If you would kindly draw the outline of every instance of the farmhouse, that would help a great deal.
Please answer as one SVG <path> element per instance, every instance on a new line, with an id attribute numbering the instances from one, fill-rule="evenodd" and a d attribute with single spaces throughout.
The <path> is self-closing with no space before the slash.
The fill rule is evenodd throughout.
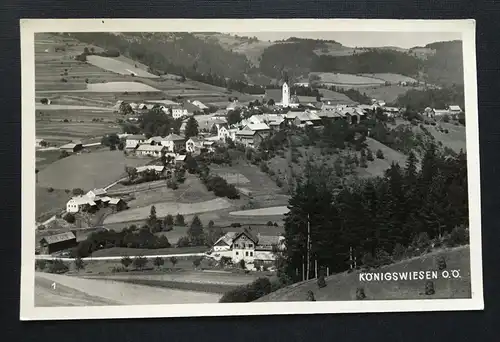
<path id="1" fill-rule="evenodd" d="M 70 213 L 75 213 L 81 211 L 88 211 L 92 209 L 96 209 L 97 207 L 97 203 L 91 198 L 85 195 L 81 195 L 83 196 L 76 196 L 72 198 L 67 202 L 66 207 L 66 211 Z"/>
<path id="2" fill-rule="evenodd" d="M 143 174 L 144 172 L 153 170 L 156 174 L 163 174 L 165 170 L 165 166 L 161 165 L 147 165 L 145 166 L 140 166 L 136 168 L 137 173 L 139 174 Z"/>
<path id="3" fill-rule="evenodd" d="M 64 150 L 70 152 L 77 152 L 82 150 L 83 148 L 83 144 L 80 142 L 73 142 L 60 146 L 59 148 L 60 150 Z"/>
<path id="4" fill-rule="evenodd" d="M 258 132 L 263 137 L 268 136 L 271 131 L 271 129 L 267 124 L 263 123 L 258 123 L 254 124 L 250 123 L 243 127 L 243 130 L 248 130 Z"/>
<path id="5" fill-rule="evenodd" d="M 114 198 L 106 196 L 101 198 L 100 199 L 103 207 L 109 207 L 113 208 L 114 211 L 121 211 L 127 209 L 128 206 L 127 206 L 126 202 L 119 198 Z"/>
<path id="6" fill-rule="evenodd" d="M 72 232 L 67 232 L 63 233 L 44 237 L 39 241 L 40 245 L 40 250 L 41 254 L 45 254 L 46 255 L 58 252 L 64 250 L 72 248 L 77 246 L 76 235 Z"/>
<path id="7" fill-rule="evenodd" d="M 237 129 L 230 129 L 227 124 L 223 124 L 219 125 L 217 134 L 218 138 L 220 141 L 224 141 L 227 139 L 235 140 L 236 138 Z"/>
<path id="8" fill-rule="evenodd" d="M 174 106 L 176 107 L 172 107 L 172 117 L 175 119 L 181 118 L 185 116 L 188 116 L 188 111 L 187 109 L 182 107 L 183 106 Z"/>
<path id="9" fill-rule="evenodd" d="M 210 108 L 201 102 L 201 101 L 195 100 L 191 102 L 191 104 L 197 107 L 201 110 L 207 109 Z"/>
<path id="10" fill-rule="evenodd" d="M 243 260 L 248 264 L 254 264 L 258 262 L 262 264 L 266 264 L 274 262 L 275 258 L 275 250 L 284 250 L 284 237 L 280 236 L 265 236 L 260 234 L 256 234 L 245 228 L 242 232 L 229 232 L 217 240 L 213 246 L 213 250 L 215 258 L 224 256 L 232 258 L 233 263 L 237 263 Z"/>
<path id="11" fill-rule="evenodd" d="M 314 113 L 310 112 L 297 112 L 291 111 L 286 114 L 285 118 L 285 122 L 288 124 L 292 124 L 299 127 L 308 126 L 319 126 L 323 123 L 322 122 L 320 117 Z"/>
<path id="12" fill-rule="evenodd" d="M 141 156 L 145 156 L 160 157 L 163 151 L 164 153 L 168 149 L 164 146 L 151 145 L 147 144 L 143 144 L 136 148 L 136 154 Z"/>
<path id="13" fill-rule="evenodd" d="M 259 132 L 250 130 L 243 129 L 236 132 L 236 135 L 235 140 L 241 143 L 245 146 L 254 148 L 258 147 L 261 142 L 262 142 L 263 138 Z"/>
<path id="14" fill-rule="evenodd" d="M 172 133 L 165 137 L 161 144 L 166 147 L 169 152 L 178 152 L 184 149 L 185 145 L 185 139 L 182 137 L 178 135 Z"/>
<path id="15" fill-rule="evenodd" d="M 89 191 L 89 192 L 85 195 L 92 199 L 101 196 L 105 196 L 107 192 L 106 191 L 105 189 L 101 188 L 97 189 L 94 189 Z"/>
<path id="16" fill-rule="evenodd" d="M 186 142 L 186 151 L 190 153 L 194 153 L 198 152 L 203 148 L 203 144 L 204 140 L 197 137 L 190 137 Z"/>
<path id="17" fill-rule="evenodd" d="M 175 163 L 178 164 L 183 164 L 185 162 L 186 156 L 187 155 L 177 155 L 175 158 Z"/>
<path id="18" fill-rule="evenodd" d="M 128 149 L 134 149 L 138 147 L 138 145 L 142 144 L 146 141 L 146 137 L 143 135 L 130 135 L 126 137 L 126 144 L 125 148 Z"/>

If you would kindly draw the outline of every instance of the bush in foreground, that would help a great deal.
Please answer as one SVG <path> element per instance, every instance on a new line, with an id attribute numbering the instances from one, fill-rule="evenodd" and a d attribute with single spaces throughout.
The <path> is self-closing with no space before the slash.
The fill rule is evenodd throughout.
<path id="1" fill-rule="evenodd" d="M 219 301 L 220 303 L 243 302 L 251 302 L 257 300 L 257 299 L 270 293 L 272 289 L 272 285 L 269 279 L 264 277 L 257 279 L 253 282 L 247 285 L 241 286 L 224 294 Z"/>

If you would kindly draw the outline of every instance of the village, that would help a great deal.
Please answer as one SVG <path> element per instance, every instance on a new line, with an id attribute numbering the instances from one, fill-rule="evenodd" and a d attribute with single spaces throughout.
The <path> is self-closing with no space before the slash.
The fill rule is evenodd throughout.
<path id="1" fill-rule="evenodd" d="M 329 121 L 343 120 L 353 125 L 363 122 L 368 115 L 378 110 L 391 119 L 402 116 L 404 108 L 386 106 L 384 102 L 373 99 L 371 105 L 359 105 L 335 104 L 336 100 L 324 98 L 319 101 L 313 97 L 291 95 L 288 80 L 284 79 L 280 93 L 273 89 L 266 94 L 260 103 L 241 103 L 236 99 L 211 114 L 197 115 L 209 108 L 198 100 L 188 100 L 181 104 L 167 100 L 137 104 L 118 101 L 114 107 L 117 112 L 126 112 L 125 121 L 138 122 L 141 114 L 151 110 L 157 111 L 176 120 L 182 120 L 179 134 L 171 133 L 166 136 L 150 136 L 116 132 L 124 153 L 145 158 L 144 165 L 135 167 L 132 172 L 139 178 L 149 174 L 152 180 L 173 178 L 176 168 L 185 168 L 186 157 L 215 152 L 216 147 L 233 143 L 240 144 L 246 148 L 257 149 L 262 141 L 270 135 L 287 127 L 305 128 L 306 127 L 319 128 Z M 219 261 L 228 257 L 235 265 L 243 259 L 251 270 L 256 260 L 271 265 L 275 258 L 273 248 L 283 248 L 283 237 L 279 235 L 259 235 L 247 230 L 241 231 L 229 231 L 215 241 L 211 248 L 207 248 L 207 254 Z M 108 195 L 105 188 L 94 188 L 69 199 L 61 216 L 85 212 L 95 213 L 101 208 L 109 208 L 114 212 L 128 210 L 126 199 Z M 76 246 L 76 236 L 72 233 L 61 233 L 60 235 L 45 237 L 41 240 L 41 249 L 44 254 L 56 253 Z M 459 106 L 451 105 L 445 109 L 426 108 L 422 114 L 429 119 L 445 115 L 455 119 L 463 112 Z M 73 141 L 57 148 L 71 154 L 79 154 L 84 152 L 86 147 L 81 142 Z M 199 135 L 186 137 L 185 132 L 190 118 L 196 120 L 199 131 Z M 42 139 L 36 139 L 37 148 L 47 147 Z M 236 112 L 239 120 L 230 117 Z M 94 148 L 98 143 L 90 145 Z M 170 161 L 165 163 L 161 159 Z"/>
<path id="2" fill-rule="evenodd" d="M 415 51 L 397 52 L 360 51 L 365 62 L 358 72 L 347 63 L 332 72 L 327 64 L 323 72 L 291 66 L 277 66 L 291 45 L 307 49 L 308 41 L 275 42 L 268 49 L 284 50 L 266 62 L 267 45 L 263 46 L 262 67 L 242 79 L 237 68 L 235 78 L 225 77 L 225 68 L 214 71 L 206 65 L 199 71 L 196 61 L 184 67 L 169 64 L 174 55 L 161 55 L 152 50 L 118 51 L 107 44 L 115 40 L 129 39 L 126 34 L 111 36 L 76 34 L 42 34 L 36 42 L 35 155 L 35 245 L 36 297 L 42 307 L 55 305 L 50 280 L 79 292 L 101 297 L 100 286 L 142 286 L 155 295 L 140 297 L 148 302 L 169 303 L 250 301 L 296 282 L 333 277 L 371 265 L 386 265 L 430 251 L 424 246 L 464 245 L 462 218 L 452 216 L 463 211 L 463 181 L 452 180 L 463 165 L 465 146 L 465 117 L 462 86 L 444 84 L 430 74 L 423 78 L 415 72 L 423 62 L 393 65 L 385 57 L 416 60 Z M 444 158 L 438 165 L 451 164 L 437 174 L 450 180 L 440 183 L 453 188 L 457 209 L 444 218 L 433 212 L 419 220 L 437 217 L 454 223 L 445 229 L 460 235 L 456 238 L 443 237 L 431 224 L 423 237 L 409 230 L 384 246 L 384 251 L 368 246 L 370 229 L 385 230 L 379 223 L 392 220 L 392 178 L 400 174 L 402 178 L 427 171 L 429 158 Z M 237 64 L 242 57 L 189 34 L 178 39 L 189 49 L 191 43 Z M 419 192 L 429 185 L 412 182 L 415 192 L 404 188 L 405 196 L 419 194 L 418 202 L 427 197 Z M 339 60 L 359 58 L 355 49 L 345 49 Z M 114 301 L 127 304 L 135 300 L 133 295 L 126 298 L 112 296 Z M 425 210 L 446 204 L 441 197 Z M 380 208 L 370 212 L 372 198 L 383 198 L 372 205 Z M 357 230 L 351 236 L 342 223 Z M 371 225 L 373 215 L 385 216 Z M 425 58 L 433 56 L 434 50 L 427 48 Z M 76 303 L 75 299 L 67 297 L 63 301 Z M 320 40 L 314 44 L 327 49 Z"/>

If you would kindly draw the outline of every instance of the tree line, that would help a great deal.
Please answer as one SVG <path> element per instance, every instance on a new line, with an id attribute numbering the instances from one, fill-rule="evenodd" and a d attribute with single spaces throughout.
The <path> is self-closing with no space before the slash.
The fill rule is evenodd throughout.
<path id="1" fill-rule="evenodd" d="M 285 236 L 287 248 L 282 269 L 285 275 L 298 281 L 303 271 L 312 276 L 312 263 L 316 262 L 323 267 L 329 267 L 332 272 L 340 272 L 350 269 L 357 259 L 357 265 L 367 264 L 374 259 L 379 259 L 396 254 L 414 245 L 416 241 L 434 239 L 439 241 L 453 233 L 459 227 L 468 227 L 467 167 L 465 154 L 461 152 L 455 157 L 446 156 L 440 153 L 435 146 L 430 146 L 425 153 L 418 169 L 418 161 L 415 155 L 411 152 L 405 167 L 393 163 L 384 176 L 371 179 L 354 181 L 347 184 L 340 179 L 335 177 L 335 173 L 323 167 L 307 166 L 304 178 L 298 182 L 289 204 L 290 211 L 285 218 Z M 312 262 L 306 267 L 307 250 Z M 308 225 L 310 230 L 309 236 L 310 242 L 308 247 Z"/>

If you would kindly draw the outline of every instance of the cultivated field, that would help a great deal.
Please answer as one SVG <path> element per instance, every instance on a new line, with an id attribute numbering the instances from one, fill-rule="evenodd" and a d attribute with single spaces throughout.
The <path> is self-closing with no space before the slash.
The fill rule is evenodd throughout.
<path id="1" fill-rule="evenodd" d="M 240 211 L 230 212 L 230 215 L 237 216 L 266 216 L 283 215 L 289 212 L 289 210 L 287 206 L 279 206 L 277 207 L 272 207 L 257 209 L 244 210 Z"/>
<path id="2" fill-rule="evenodd" d="M 87 85 L 87 91 L 94 92 L 109 92 L 113 93 L 120 92 L 150 92 L 161 91 L 157 89 L 145 84 L 137 82 L 107 82 L 105 83 L 96 83 Z"/>
<path id="3" fill-rule="evenodd" d="M 314 72 L 310 75 L 316 75 L 320 77 L 320 82 L 330 85 L 349 86 L 369 86 L 382 85 L 386 82 L 380 79 L 350 74 L 335 73 L 327 72 Z"/>
<path id="4" fill-rule="evenodd" d="M 78 112 L 73 112 L 71 118 L 72 122 L 64 122 L 60 119 L 61 115 L 64 115 L 64 112 L 49 116 L 52 118 L 46 121 L 44 120 L 37 121 L 36 126 L 36 138 L 42 138 L 52 145 L 58 146 L 76 140 L 78 140 L 85 144 L 95 141 L 96 138 L 98 142 L 105 135 L 111 133 L 118 133 L 120 130 L 119 126 L 113 123 L 105 122 L 89 122 L 93 116 L 88 113 Z M 98 113 L 95 118 L 102 117 Z"/>
<path id="5" fill-rule="evenodd" d="M 352 100 L 346 95 L 341 93 L 326 89 L 321 89 L 319 90 L 322 95 L 322 100 L 324 101 L 326 100 L 331 101 L 331 104 L 340 104 L 353 105 L 357 104 L 357 102 Z"/>
<path id="6" fill-rule="evenodd" d="M 390 85 L 388 86 L 383 85 L 375 87 L 365 87 L 360 91 L 367 96 L 371 98 L 384 101 L 389 104 L 395 102 L 399 96 L 404 95 L 408 90 L 412 89 L 416 89 L 418 88 L 413 88 L 396 85 Z"/>
<path id="7" fill-rule="evenodd" d="M 126 62 L 114 58 L 98 56 L 87 56 L 87 62 L 93 65 L 111 72 L 124 75 L 132 75 L 141 77 L 152 78 L 158 78 L 159 76 L 150 73 L 134 65 L 138 64 L 130 64 Z"/>
<path id="8" fill-rule="evenodd" d="M 46 297 L 46 292 L 40 291 L 35 287 L 35 297 L 40 296 L 38 303 L 42 306 L 60 306 L 61 303 L 68 302 L 67 306 L 76 305 L 81 305 L 83 299 L 71 300 L 73 294 L 79 295 L 84 294 L 84 303 L 101 302 L 97 305 L 110 302 L 123 305 L 174 304 L 197 303 L 217 303 L 221 295 L 208 293 L 160 288 L 133 284 L 109 280 L 87 279 L 79 277 L 42 273 L 37 273 L 36 277 L 44 279 L 52 282 L 56 282 L 59 286 L 63 286 L 63 298 L 55 298 L 51 296 Z M 95 300 L 96 296 L 100 300 Z"/>
<path id="9" fill-rule="evenodd" d="M 109 248 L 98 250 L 92 253 L 92 257 L 98 257 L 131 256 L 135 256 L 140 255 L 144 256 L 155 255 L 169 255 L 182 254 L 199 253 L 203 253 L 207 251 L 209 247 L 202 246 L 196 247 L 170 248 L 151 249 L 131 248 L 127 248 L 117 247 Z M 188 264 L 192 267 L 192 261 Z"/>
<path id="10" fill-rule="evenodd" d="M 57 161 L 48 166 L 39 172 L 38 177 L 40 187 L 51 187 L 55 189 L 66 189 L 81 188 L 87 191 L 94 188 L 104 187 L 117 180 L 125 174 L 125 166 L 138 166 L 143 165 L 150 159 L 133 158 L 125 156 L 122 151 L 101 151 L 97 152 L 76 154 Z"/>
<path id="11" fill-rule="evenodd" d="M 178 214 L 187 215 L 225 209 L 231 207 L 231 203 L 227 200 L 222 198 L 217 198 L 212 200 L 194 203 L 163 202 L 155 203 L 156 212 L 158 217 L 164 217 L 171 213 L 173 215 Z M 150 210 L 150 206 L 145 207 L 129 209 L 109 216 L 104 220 L 104 224 L 124 222 L 143 220 L 149 216 Z"/>
<path id="12" fill-rule="evenodd" d="M 397 272 L 430 271 L 437 270 L 436 259 L 440 254 L 446 258 L 447 270 L 461 270 L 461 277 L 457 279 L 450 278 L 446 279 L 439 277 L 434 281 L 435 295 L 431 296 L 424 296 L 426 280 L 400 281 L 384 281 L 360 282 L 358 272 L 336 274 L 326 278 L 327 287 L 319 289 L 316 280 L 312 280 L 290 286 L 274 292 L 257 300 L 261 302 L 276 301 L 305 301 L 307 297 L 307 291 L 313 291 L 316 301 L 338 301 L 355 300 L 356 290 L 360 287 L 364 288 L 367 300 L 428 299 L 470 298 L 471 294 L 470 273 L 470 263 L 469 246 L 433 252 L 423 256 L 402 261 L 373 271 L 374 272 Z"/>
<path id="13" fill-rule="evenodd" d="M 409 83 L 418 82 L 416 79 L 406 76 L 398 74 L 390 73 L 376 73 L 374 74 L 361 74 L 361 76 L 383 80 L 383 81 L 392 83 L 407 82 Z"/>

